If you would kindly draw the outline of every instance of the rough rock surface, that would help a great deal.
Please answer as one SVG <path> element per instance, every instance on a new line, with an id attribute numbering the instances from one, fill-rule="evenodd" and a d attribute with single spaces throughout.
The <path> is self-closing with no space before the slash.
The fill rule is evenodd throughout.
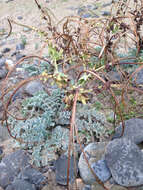
<path id="1" fill-rule="evenodd" d="M 142 185 L 143 183 L 143 154 L 136 144 L 134 144 L 131 140 L 124 138 L 119 138 L 121 139 L 116 139 L 112 141 L 108 144 L 106 148 L 105 159 L 110 170 L 112 174 L 113 179 L 115 180 L 117 184 L 128 187 Z"/>
<path id="2" fill-rule="evenodd" d="M 125 137 L 131 140 L 136 144 L 138 144 L 142 142 L 143 140 L 143 119 L 133 118 L 132 119 L 126 120 L 125 123 L 125 128 L 124 132 L 123 137 Z M 122 124 L 120 124 L 117 128 L 116 126 L 114 137 L 113 135 L 113 139 L 118 138 L 121 136 L 122 128 Z"/>
<path id="3" fill-rule="evenodd" d="M 30 95 L 33 95 L 38 92 L 43 90 L 43 86 L 41 82 L 39 81 L 32 81 L 30 82 L 29 82 L 25 88 L 25 92 Z"/>
<path id="4" fill-rule="evenodd" d="M 1 124 L 0 127 L 0 142 L 6 140 L 10 138 L 10 136 L 9 136 L 7 128 L 2 126 Z"/>
<path id="5" fill-rule="evenodd" d="M 2 186 L 4 188 L 11 183 L 18 174 L 21 169 L 22 168 L 29 164 L 28 162 L 29 160 L 28 154 L 27 156 L 24 151 L 20 150 L 17 151 L 3 158 L 0 164 L 0 186 Z"/>
<path id="6" fill-rule="evenodd" d="M 91 166 L 94 162 L 95 163 L 100 160 L 103 159 L 103 156 L 107 143 L 101 142 L 99 143 L 91 143 L 85 147 L 84 151 L 88 161 Z M 87 184 L 91 184 L 95 182 L 95 178 L 91 172 L 87 164 L 85 158 L 84 160 L 84 156 L 83 153 L 82 153 L 79 160 L 78 167 L 79 167 L 80 175 L 85 183 Z M 102 173 L 106 172 L 105 170 L 106 166 L 104 164 L 104 168 L 103 166 L 102 169 L 101 173 L 104 172 Z"/>
<path id="7" fill-rule="evenodd" d="M 31 184 L 35 184 L 38 189 L 42 183 L 43 184 L 44 184 L 46 180 L 46 177 L 43 176 L 42 173 L 33 168 L 29 165 L 30 166 L 25 167 L 21 172 L 18 177 L 19 178 L 27 181 L 31 183 Z"/>
<path id="8" fill-rule="evenodd" d="M 27 181 L 19 179 L 16 179 L 12 184 L 7 186 L 6 190 L 36 190 L 36 189 L 35 185 L 31 184 Z"/>
<path id="9" fill-rule="evenodd" d="M 29 162 L 30 160 L 30 159 L 26 152 L 22 150 L 17 150 L 19 151 L 14 152 L 9 155 L 5 156 L 0 163 L 0 186 L 6 189 L 7 190 L 32 190 L 41 189 L 46 182 L 46 177 L 40 172 L 31 166 Z"/>
<path id="10" fill-rule="evenodd" d="M 100 160 L 98 160 L 98 161 L 93 163 L 91 166 L 91 167 L 100 180 L 104 182 L 108 180 L 111 176 L 111 174 L 110 170 L 109 170 L 107 165 L 104 159 Z"/>
<path id="11" fill-rule="evenodd" d="M 137 85 L 143 85 L 143 69 L 141 69 L 137 74 L 137 76 L 135 82 Z"/>
<path id="12" fill-rule="evenodd" d="M 91 190 L 105 190 L 102 186 L 97 183 L 96 183 L 91 186 Z M 108 189 L 113 190 L 128 190 L 126 188 L 118 185 L 115 185 L 109 188 L 108 186 Z M 105 184 L 105 186 L 106 186 L 106 185 Z"/>
<path id="13" fill-rule="evenodd" d="M 68 161 L 68 157 L 64 155 L 62 155 L 57 161 L 56 159 L 55 166 L 56 171 L 55 169 L 56 179 L 56 181 L 58 184 L 65 185 L 67 184 L 67 173 Z M 69 179 L 70 183 L 73 183 L 75 179 L 75 174 L 74 163 L 74 159 L 75 158 L 71 157 L 70 162 L 70 168 Z M 76 173 L 77 175 L 77 170 Z M 77 169 L 77 166 L 76 167 Z"/>

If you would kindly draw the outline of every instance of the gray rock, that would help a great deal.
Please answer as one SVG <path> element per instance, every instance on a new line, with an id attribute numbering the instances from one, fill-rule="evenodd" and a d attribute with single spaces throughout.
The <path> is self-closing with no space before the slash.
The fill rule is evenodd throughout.
<path id="1" fill-rule="evenodd" d="M 8 3 L 12 1 L 15 1 L 13 0 L 7 0 L 6 3 Z"/>
<path id="2" fill-rule="evenodd" d="M 89 13 L 86 13 L 81 16 L 83 18 L 91 18 L 93 16 Z"/>
<path id="3" fill-rule="evenodd" d="M 17 19 L 22 20 L 24 18 L 22 16 L 18 16 Z"/>
<path id="4" fill-rule="evenodd" d="M 56 181 L 57 183 L 63 185 L 67 185 L 67 173 L 68 161 L 68 157 L 64 155 L 61 156 L 61 157 L 56 160 L 55 165 Z M 77 174 L 77 170 L 75 171 L 74 164 L 74 160 L 73 155 L 70 159 L 70 166 L 69 179 L 70 183 L 73 183 Z M 75 167 L 77 168 L 77 166 Z M 76 174 L 74 173 L 76 172 Z"/>
<path id="5" fill-rule="evenodd" d="M 0 147 L 0 155 L 4 154 L 3 153 L 3 149 L 4 148 Z"/>
<path id="6" fill-rule="evenodd" d="M 12 101 L 14 101 L 18 99 L 22 99 L 23 98 L 22 93 L 22 89 L 19 89 L 14 95 L 12 98 Z"/>
<path id="7" fill-rule="evenodd" d="M 141 69 L 137 74 L 136 80 L 135 81 L 137 85 L 143 85 L 143 69 Z"/>
<path id="8" fill-rule="evenodd" d="M 24 55 L 19 53 L 17 54 L 16 55 L 16 61 L 20 60 L 22 58 L 26 56 Z"/>
<path id="9" fill-rule="evenodd" d="M 13 174 L 10 169 L 9 171 L 7 167 L 6 165 L 7 164 L 5 164 L 1 162 L 0 165 L 0 186 L 4 188 L 8 185 L 11 183 L 9 182 L 12 182 L 14 178 Z"/>
<path id="10" fill-rule="evenodd" d="M 25 151 L 19 150 L 9 155 L 4 157 L 1 162 L 0 165 L 0 186 L 3 186 L 1 187 L 6 188 L 6 186 L 13 182 L 15 177 L 16 177 L 22 168 L 27 166 L 28 164 L 29 166 L 29 158 Z"/>
<path id="11" fill-rule="evenodd" d="M 111 14 L 111 12 L 107 11 L 103 11 L 102 14 L 102 16 L 110 16 Z"/>
<path id="12" fill-rule="evenodd" d="M 86 7 L 84 6 L 82 7 L 80 7 L 77 11 L 78 16 L 79 15 L 83 14 L 83 12 L 84 12 Z"/>
<path id="13" fill-rule="evenodd" d="M 26 86 L 24 91 L 26 91 L 24 92 L 30 95 L 33 95 L 38 92 L 41 91 L 45 90 L 44 89 L 42 83 L 39 81 L 33 81 L 29 82 Z"/>
<path id="14" fill-rule="evenodd" d="M 91 167 L 100 180 L 103 182 L 107 181 L 111 176 L 111 173 L 107 165 L 105 160 L 103 158 L 102 160 L 98 160 L 98 161 L 93 163 L 91 166 Z"/>
<path id="15" fill-rule="evenodd" d="M 1 79 L 5 78 L 7 74 L 7 70 L 4 68 L 0 70 L 0 79 Z"/>
<path id="16" fill-rule="evenodd" d="M 91 185 L 84 185 L 83 189 L 81 190 L 91 190 Z"/>
<path id="17" fill-rule="evenodd" d="M 46 181 L 46 177 L 42 175 L 43 174 L 30 166 L 28 166 L 24 168 L 19 175 L 19 179 L 20 178 L 23 180 L 29 181 L 30 183 L 36 185 L 37 189 L 38 188 L 43 185 L 41 184 L 43 183 Z"/>
<path id="18" fill-rule="evenodd" d="M 103 156 L 107 143 L 101 142 L 99 143 L 91 143 L 85 147 L 84 151 L 88 161 L 90 165 L 91 165 L 96 162 L 102 159 L 103 157 Z M 91 172 L 87 164 L 85 159 L 84 158 L 83 152 L 80 157 L 78 165 L 80 173 L 80 175 L 85 183 L 86 184 L 92 184 L 96 181 L 95 178 Z"/>
<path id="19" fill-rule="evenodd" d="M 113 185 L 111 189 L 112 190 L 127 190 L 125 187 L 117 185 Z M 137 190 L 137 189 L 136 188 L 136 190 Z"/>
<path id="20" fill-rule="evenodd" d="M 113 179 L 117 182 L 116 183 L 122 186 L 128 187 L 142 185 L 143 183 L 143 154 L 136 144 L 134 144 L 131 140 L 124 138 L 119 138 L 121 139 L 116 139 L 112 141 L 108 144 L 106 148 L 105 159 L 108 166 L 112 174 Z"/>
<path id="21" fill-rule="evenodd" d="M 9 155 L 5 156 L 2 160 L 2 161 L 9 169 L 13 170 L 14 173 L 19 173 L 20 169 L 21 169 L 29 165 L 29 161 L 30 159 L 29 157 L 26 153 L 26 152 L 22 150 L 17 150 L 19 151 L 14 152 Z"/>
<path id="22" fill-rule="evenodd" d="M 9 186 L 5 189 L 8 190 L 36 190 L 36 189 L 35 185 L 31 184 L 28 182 L 24 180 L 16 179 L 11 185 L 7 185 Z"/>
<path id="23" fill-rule="evenodd" d="M 0 46 L 2 46 L 6 45 L 6 40 L 5 42 L 4 40 L 0 42 Z M 6 35 L 6 32 L 3 33 Z"/>
<path id="24" fill-rule="evenodd" d="M 0 67 L 4 66 L 5 64 L 6 59 L 5 58 L 1 58 L 0 61 Z"/>
<path id="25" fill-rule="evenodd" d="M 131 140 L 136 144 L 138 144 L 142 142 L 143 140 L 143 119 L 133 118 L 132 119 L 126 120 L 125 123 L 125 128 L 124 132 L 123 137 L 125 137 Z M 122 128 L 122 124 L 120 124 L 117 128 L 116 126 L 114 137 L 113 135 L 112 139 L 119 138 L 121 136 Z"/>
<path id="26" fill-rule="evenodd" d="M 1 125 L 0 126 L 0 142 L 4 142 L 2 141 L 6 140 L 10 138 L 7 128 Z"/>
<path id="27" fill-rule="evenodd" d="M 2 51 L 2 53 L 6 53 L 10 51 L 10 48 L 4 48 Z"/>
<path id="28" fill-rule="evenodd" d="M 16 50 L 23 50 L 25 47 L 26 46 L 22 43 L 16 45 Z"/>
<path id="29" fill-rule="evenodd" d="M 112 5 L 112 0 L 111 2 L 105 3 L 102 5 L 103 8 L 108 6 Z"/>
<path id="30" fill-rule="evenodd" d="M 99 184 L 96 183 L 92 185 L 91 190 L 105 190 L 105 188 L 104 188 Z M 115 186 L 111 186 L 111 188 L 108 188 L 108 185 L 107 187 L 108 189 L 113 190 L 128 190 L 126 188 L 118 185 L 113 185 Z"/>
<path id="31" fill-rule="evenodd" d="M 113 82 L 117 82 L 121 81 L 121 76 L 118 72 L 112 71 L 111 71 L 107 73 L 108 79 L 112 81 Z"/>

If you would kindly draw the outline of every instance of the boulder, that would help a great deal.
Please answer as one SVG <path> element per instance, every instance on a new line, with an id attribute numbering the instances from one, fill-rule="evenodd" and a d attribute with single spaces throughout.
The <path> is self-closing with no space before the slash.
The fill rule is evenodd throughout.
<path id="1" fill-rule="evenodd" d="M 143 140 L 143 119 L 133 118 L 132 119 L 126 120 L 125 123 L 125 128 L 124 132 L 123 137 L 127 138 L 131 140 L 136 144 L 138 144 L 142 142 Z M 122 130 L 122 124 L 120 124 L 120 125 L 116 127 L 115 132 L 115 133 L 112 138 L 112 139 L 119 138 L 121 136 Z"/>
<path id="2" fill-rule="evenodd" d="M 135 186 L 142 185 L 143 183 L 143 154 L 136 144 L 130 140 L 126 138 L 119 138 L 121 139 L 116 139 L 112 141 L 107 145 L 105 155 L 105 159 L 109 169 L 110 169 L 112 176 L 116 183 L 122 186 L 130 187 Z"/>
<path id="3" fill-rule="evenodd" d="M 14 179 L 18 174 L 21 169 L 26 166 L 29 165 L 28 160 L 29 162 L 29 157 L 26 153 L 25 151 L 19 150 L 9 155 L 5 156 L 2 160 L 0 164 L 0 186 L 4 188 L 12 182 L 13 182 Z"/>
<path id="4" fill-rule="evenodd" d="M 101 175 L 100 179 L 104 181 L 105 179 L 104 173 L 105 174 L 106 172 L 106 180 L 112 175 L 106 166 L 103 155 L 104 155 L 105 148 L 107 144 L 108 143 L 100 142 L 98 143 L 91 143 L 85 147 L 84 151 L 87 159 L 89 163 L 93 169 L 95 171 L 96 175 Z M 95 178 L 91 172 L 84 157 L 84 156 L 83 152 L 80 156 L 78 165 L 81 178 L 82 178 L 85 184 L 92 184 L 96 181 Z M 108 172 L 108 176 L 107 174 Z"/>
<path id="5" fill-rule="evenodd" d="M 38 92 L 41 91 L 45 90 L 43 88 L 43 87 L 42 83 L 39 81 L 33 81 L 29 82 L 26 86 L 24 92 L 25 90 L 25 94 L 26 93 L 29 95 L 33 95 Z"/>
<path id="6" fill-rule="evenodd" d="M 6 190 L 36 190 L 36 189 L 35 185 L 31 184 L 28 182 L 24 180 L 18 179 L 16 179 L 13 183 L 7 186 Z"/>
<path id="7" fill-rule="evenodd" d="M 25 180 L 31 183 L 32 184 L 36 185 L 37 188 L 40 188 L 41 184 L 45 182 L 46 181 L 46 177 L 45 176 L 44 177 L 42 173 L 37 170 L 33 168 L 29 165 L 25 167 L 20 173 L 18 177 L 23 180 Z"/>
<path id="8" fill-rule="evenodd" d="M 7 128 L 1 125 L 0 126 L 0 142 L 1 142 L 10 138 Z M 2 114 L 2 116 L 3 116 L 3 115 Z"/>
<path id="9" fill-rule="evenodd" d="M 57 183 L 63 185 L 67 185 L 67 173 L 68 161 L 68 157 L 64 155 L 63 155 L 57 159 L 55 163 L 55 167 L 56 181 Z M 70 183 L 73 183 L 77 174 L 77 164 L 76 162 L 76 167 L 75 169 L 74 162 L 74 158 L 73 155 L 70 159 L 70 166 L 69 179 Z"/>

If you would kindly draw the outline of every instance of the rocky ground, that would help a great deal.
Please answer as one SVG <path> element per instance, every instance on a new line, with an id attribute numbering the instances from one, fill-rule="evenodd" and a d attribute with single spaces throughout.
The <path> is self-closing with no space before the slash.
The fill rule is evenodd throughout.
<path id="1" fill-rule="evenodd" d="M 118 126 L 115 134 L 111 142 L 90 143 L 84 150 L 92 169 L 109 190 L 123 190 L 127 188 L 131 190 L 142 190 L 143 178 L 143 156 L 142 152 L 143 130 L 143 120 L 133 118 L 125 122 L 126 127 L 125 132 L 123 137 L 119 139 L 121 132 L 121 125 Z M 63 156 L 57 159 L 55 163 L 41 168 L 36 167 L 31 163 L 29 155 L 26 151 L 18 149 L 8 134 L 7 129 L 0 125 L 0 189 L 11 190 L 56 190 L 66 190 L 66 181 L 67 157 Z M 5 18 L 8 16 L 12 18 L 19 23 L 22 23 L 31 26 L 39 27 L 39 26 L 44 28 L 44 22 L 41 22 L 39 11 L 33 1 L 17 0 L 0 0 L 0 80 L 0 84 L 2 88 L 2 83 L 7 73 L 14 64 L 21 58 L 28 55 L 39 55 L 43 44 L 39 36 L 27 27 L 23 27 L 13 24 L 13 28 L 11 36 L 5 40 L 4 37 L 7 34 L 8 24 Z M 73 15 L 78 15 L 86 18 L 91 17 L 106 16 L 110 15 L 109 8 L 112 2 L 103 1 L 100 5 L 101 9 L 97 9 L 96 3 L 100 3 L 98 0 L 97 2 L 90 0 L 91 1 L 61 0 L 51 0 L 41 3 L 45 6 L 51 9 L 56 16 L 55 21 L 59 20 L 66 16 Z M 76 184 L 78 190 L 98 190 L 103 189 L 95 180 L 89 169 L 82 153 L 77 163 L 78 169 L 76 172 L 78 178 L 74 179 L 74 171 L 73 169 L 74 161 L 71 157 L 71 167 L 70 172 L 71 189 L 76 189 Z M 19 110 L 15 111 L 19 104 L 18 99 L 24 98 L 27 94 L 32 96 L 36 91 L 40 91 L 42 88 L 41 84 L 37 83 L 33 83 L 26 86 L 13 97 L 13 101 L 12 108 L 17 115 L 19 114 Z M 27 78 L 27 76 L 19 65 L 16 69 L 17 72 L 13 72 L 7 85 L 10 86 L 18 81 Z M 3 119 L 2 111 L 3 111 L 2 103 L 0 101 L 0 120 Z M 142 74 L 140 74 L 139 83 L 143 84 Z M 116 75 L 113 80 L 120 78 Z M 47 49 L 42 52 L 46 55 Z"/>

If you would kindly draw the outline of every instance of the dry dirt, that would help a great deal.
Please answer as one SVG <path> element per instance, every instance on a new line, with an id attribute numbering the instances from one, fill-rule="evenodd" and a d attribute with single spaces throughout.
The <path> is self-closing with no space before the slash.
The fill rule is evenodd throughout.
<path id="1" fill-rule="evenodd" d="M 40 12 L 36 5 L 34 0 L 13 0 L 7 3 L 6 4 L 7 0 L 0 0 L 0 28 L 3 27 L 8 29 L 8 23 L 6 18 L 11 18 L 17 22 L 23 24 L 30 26 L 33 26 L 37 28 L 41 27 L 40 28 L 45 26 L 45 23 L 42 21 Z M 52 17 L 54 22 L 56 23 L 63 18 L 67 16 L 77 15 L 77 8 L 88 5 L 93 3 L 96 4 L 102 4 L 97 0 L 49 0 L 49 2 L 47 2 L 43 0 L 44 1 L 38 1 L 42 6 L 42 7 L 46 9 L 47 8 L 51 10 L 55 16 L 53 17 Z M 38 35 L 32 31 L 28 32 L 24 32 L 22 27 L 15 24 L 13 24 L 12 27 L 12 34 L 7 40 L 8 43 L 5 45 L 9 44 L 9 47 L 14 49 L 15 48 L 15 44 L 19 42 L 23 37 L 23 36 L 27 38 L 25 51 L 24 49 L 23 53 L 27 54 L 25 55 L 34 54 L 32 53 L 37 54 L 41 48 L 42 44 L 42 42 Z M 23 18 L 22 20 L 18 20 L 17 16 L 22 16 Z M 109 0 L 104 0 L 106 1 L 102 1 L 102 3 L 107 3 L 111 1 Z M 102 8 L 102 11 L 109 9 L 109 7 L 105 7 L 107 8 Z M 101 11 L 101 7 L 98 11 L 99 15 Z M 1 40 L 1 35 L 0 38 Z M 1 47 L 1 42 L 0 45 Z M 4 47 L 3 45 L 2 48 Z"/>

